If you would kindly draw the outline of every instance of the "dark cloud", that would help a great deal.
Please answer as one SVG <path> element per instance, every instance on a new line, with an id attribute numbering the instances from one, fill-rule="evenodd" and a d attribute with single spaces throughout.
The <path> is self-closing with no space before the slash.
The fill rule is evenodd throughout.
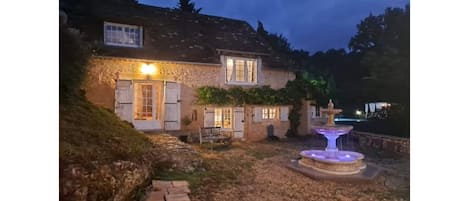
<path id="1" fill-rule="evenodd" d="M 363 19 L 371 13 L 376 14 L 382 13 L 386 7 L 403 7 L 407 4 L 409 4 L 409 0 L 194 0 L 197 8 L 202 7 L 201 13 L 238 19 L 246 20 L 256 29 L 258 20 L 262 21 L 266 30 L 272 33 L 278 33 L 284 35 L 295 49 L 303 49 L 313 53 L 317 51 L 323 51 L 332 48 L 346 48 L 349 40 L 356 32 L 356 25 Z M 140 0 L 141 3 L 163 7 L 175 7 L 178 1 L 176 0 Z"/>

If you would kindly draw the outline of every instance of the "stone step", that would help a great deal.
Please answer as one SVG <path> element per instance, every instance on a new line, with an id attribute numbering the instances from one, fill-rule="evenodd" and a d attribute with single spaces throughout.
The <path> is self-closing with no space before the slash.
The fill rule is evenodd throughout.
<path id="1" fill-rule="evenodd" d="M 165 201 L 164 197 L 166 193 L 163 191 L 151 191 L 153 192 L 149 192 L 147 196 L 146 201 Z"/>
<path id="2" fill-rule="evenodd" d="M 173 188 L 174 187 L 188 187 L 189 185 L 190 184 L 186 181 L 183 180 L 179 181 L 172 181 Z"/>
<path id="3" fill-rule="evenodd" d="M 152 180 L 152 185 L 153 191 L 148 193 L 146 201 L 190 201 L 188 194 L 189 193 L 191 192 L 189 188 L 189 183 L 186 181 L 182 180 L 170 181 L 156 180 Z"/>
<path id="4" fill-rule="evenodd" d="M 166 191 L 167 188 L 172 188 L 173 186 L 171 181 L 154 180 L 152 180 L 152 186 L 154 190 L 159 190 Z"/>
<path id="5" fill-rule="evenodd" d="M 168 195 L 169 194 L 179 194 L 184 193 L 186 194 L 191 192 L 189 188 L 186 186 L 180 186 L 182 187 L 177 187 L 167 188 Z"/>
<path id="6" fill-rule="evenodd" d="M 190 201 L 190 199 L 188 195 L 184 193 L 180 193 L 182 194 L 166 194 L 165 196 L 165 200 L 168 201 Z"/>

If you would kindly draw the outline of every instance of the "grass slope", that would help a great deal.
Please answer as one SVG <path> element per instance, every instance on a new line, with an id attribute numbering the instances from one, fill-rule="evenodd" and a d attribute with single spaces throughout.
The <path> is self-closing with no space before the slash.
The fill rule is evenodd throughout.
<path id="1" fill-rule="evenodd" d="M 127 123 L 122 121 L 111 111 L 97 106 L 89 102 L 83 97 L 78 97 L 71 103 L 65 105 L 61 105 L 59 109 L 60 114 L 59 127 L 59 159 L 61 165 L 65 165 L 75 163 L 86 165 L 93 161 L 108 162 L 118 160 L 124 160 L 137 161 L 150 149 L 152 145 L 148 138 L 135 130 Z"/>

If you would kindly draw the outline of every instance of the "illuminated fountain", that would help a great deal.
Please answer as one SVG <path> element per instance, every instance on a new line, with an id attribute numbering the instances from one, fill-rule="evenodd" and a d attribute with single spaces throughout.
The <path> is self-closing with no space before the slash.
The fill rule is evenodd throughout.
<path id="1" fill-rule="evenodd" d="M 312 169 L 322 173 L 334 175 L 351 175 L 360 173 L 360 171 L 366 168 L 366 165 L 363 161 L 364 155 L 360 153 L 351 151 L 342 151 L 337 148 L 336 143 L 337 139 L 342 135 L 348 134 L 353 128 L 353 126 L 345 125 L 335 125 L 334 120 L 334 116 L 343 111 L 340 109 L 334 109 L 334 105 L 330 99 L 327 109 L 321 108 L 320 113 L 327 113 L 327 123 L 323 126 L 314 126 L 313 129 L 316 133 L 324 135 L 327 139 L 327 146 L 325 150 L 304 150 L 300 152 L 301 158 L 298 162 L 300 166 Z"/>

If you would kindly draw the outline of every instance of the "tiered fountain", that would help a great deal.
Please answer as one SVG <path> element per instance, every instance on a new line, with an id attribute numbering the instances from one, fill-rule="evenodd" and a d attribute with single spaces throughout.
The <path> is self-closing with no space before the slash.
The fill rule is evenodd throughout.
<path id="1" fill-rule="evenodd" d="M 340 109 L 334 109 L 334 105 L 330 99 L 327 109 L 321 108 L 320 112 L 327 114 L 327 123 L 323 126 L 314 126 L 313 129 L 316 133 L 324 135 L 327 139 L 327 147 L 323 150 L 304 150 L 300 152 L 302 158 L 297 162 L 300 166 L 312 169 L 322 173 L 334 175 L 351 175 L 360 173 L 362 169 L 366 168 L 366 165 L 363 161 L 364 155 L 360 153 L 351 151 L 342 151 L 337 148 L 336 143 L 337 139 L 342 135 L 348 134 L 353 128 L 353 126 L 343 125 L 335 125 L 334 120 L 334 116 L 343 111 Z"/>

